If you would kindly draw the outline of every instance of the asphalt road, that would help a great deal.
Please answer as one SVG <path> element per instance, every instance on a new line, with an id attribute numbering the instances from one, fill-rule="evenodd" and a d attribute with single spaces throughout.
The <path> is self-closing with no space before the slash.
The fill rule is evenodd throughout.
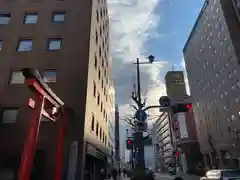
<path id="1" fill-rule="evenodd" d="M 169 175 L 171 174 L 163 173 L 155 173 L 155 179 L 158 180 L 173 180 L 174 178 L 174 176 Z"/>
<path id="2" fill-rule="evenodd" d="M 181 174 L 175 175 L 171 175 L 167 173 L 155 173 L 155 176 L 156 180 L 174 180 L 174 179 L 176 176 L 184 178 L 182 179 L 184 180 L 200 180 L 200 177 L 198 176 L 193 175 Z"/>

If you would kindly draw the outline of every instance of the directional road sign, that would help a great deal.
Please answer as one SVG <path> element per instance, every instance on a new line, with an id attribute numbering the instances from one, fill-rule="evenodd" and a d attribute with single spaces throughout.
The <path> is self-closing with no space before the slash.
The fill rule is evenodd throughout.
<path id="1" fill-rule="evenodd" d="M 136 119 L 140 121 L 146 121 L 147 117 L 147 113 L 143 110 L 137 110 L 135 114 Z"/>

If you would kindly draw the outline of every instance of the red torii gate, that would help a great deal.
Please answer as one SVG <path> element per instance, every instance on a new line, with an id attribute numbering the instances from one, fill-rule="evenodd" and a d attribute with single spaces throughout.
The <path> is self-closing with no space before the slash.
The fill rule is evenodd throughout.
<path id="1" fill-rule="evenodd" d="M 66 113 L 64 107 L 64 102 L 58 97 L 56 95 L 48 86 L 43 80 L 38 71 L 30 68 L 26 68 L 22 71 L 25 78 L 25 82 L 34 94 L 35 95 L 34 99 L 29 98 L 28 102 L 28 106 L 34 110 L 33 115 L 29 122 L 26 139 L 25 141 L 23 153 L 22 153 L 20 166 L 18 172 L 18 180 L 30 180 L 31 170 L 33 165 L 33 161 L 38 138 L 39 131 L 40 125 L 41 117 L 44 116 L 53 121 L 56 121 L 58 118 L 63 117 L 63 119 L 60 123 L 60 127 L 58 131 L 57 148 L 57 152 L 56 156 L 55 165 L 54 180 L 60 180 L 61 178 L 63 149 L 63 138 L 66 125 L 67 121 Z"/>

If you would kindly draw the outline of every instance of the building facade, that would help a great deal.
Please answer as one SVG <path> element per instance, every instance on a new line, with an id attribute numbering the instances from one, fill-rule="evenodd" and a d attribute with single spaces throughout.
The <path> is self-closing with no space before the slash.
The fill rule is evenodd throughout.
<path id="1" fill-rule="evenodd" d="M 1 113 L 0 138 L 0 166 L 2 171 L 6 170 L 16 176 L 16 174 L 20 161 L 22 151 L 29 120 L 30 109 L 26 107 L 25 103 L 27 99 L 31 95 L 28 89 L 24 83 L 24 78 L 21 72 L 21 68 L 35 68 L 39 70 L 44 79 L 52 89 L 64 102 L 66 106 L 70 109 L 68 129 L 64 139 L 63 166 L 62 170 L 64 178 L 75 174 L 76 179 L 83 179 L 84 168 L 91 174 L 93 179 L 97 178 L 101 168 L 106 168 L 107 157 L 111 154 L 108 147 L 109 135 L 108 130 L 110 117 L 114 108 L 115 102 L 114 87 L 111 74 L 111 64 L 109 60 L 109 21 L 106 0 L 78 1 L 63 1 L 55 0 L 51 1 L 41 0 L 36 1 L 32 0 L 27 1 L 23 0 L 13 1 L 0 1 L 0 109 Z M 53 179 L 54 174 L 56 147 L 56 136 L 57 126 L 52 121 L 44 120 L 41 124 L 38 142 L 38 146 L 36 150 L 34 167 L 41 166 L 38 170 L 34 169 L 33 173 L 42 175 L 42 179 L 49 180 Z M 68 160 L 72 155 L 76 162 Z M 41 172 L 37 171 L 41 168 Z"/>
<path id="2" fill-rule="evenodd" d="M 162 171 L 166 171 L 168 167 L 169 166 L 173 166 L 173 161 L 174 163 L 173 156 L 173 142 L 172 137 L 170 124 L 169 117 L 167 113 L 163 114 L 165 115 L 159 117 L 156 121 L 156 124 L 154 125 L 155 131 L 155 135 L 154 139 L 155 141 L 153 147 L 154 145 L 155 159 L 155 167 L 156 169 L 160 169 Z"/>
<path id="3" fill-rule="evenodd" d="M 108 146 L 110 150 L 110 157 L 108 159 L 108 170 L 109 172 L 114 168 L 116 167 L 116 153 L 115 136 L 115 125 L 116 127 L 115 118 L 115 109 L 111 109 L 111 113 L 109 115 L 108 130 L 109 135 L 108 136 Z"/>
<path id="4" fill-rule="evenodd" d="M 204 155 L 206 164 L 209 168 L 215 167 L 238 166 L 238 163 L 240 155 L 239 130 L 237 127 L 239 127 L 239 95 L 238 90 L 240 87 L 240 80 L 239 78 L 240 68 L 239 64 L 240 60 L 240 25 L 239 16 L 240 8 L 238 0 L 206 0 L 184 48 L 184 53 L 186 68 L 188 76 L 190 88 L 194 101 L 193 107 L 201 151 Z"/>
<path id="5" fill-rule="evenodd" d="M 182 167 L 182 170 L 186 172 L 189 171 L 196 171 L 197 165 L 203 164 L 202 160 L 202 156 L 200 152 L 198 141 L 196 133 L 196 127 L 192 109 L 190 108 L 188 112 L 178 113 L 169 112 L 170 117 L 171 121 L 171 130 L 173 138 L 173 143 L 175 155 L 174 153 L 173 156 L 176 156 L 176 160 L 177 166 Z M 192 97 L 186 94 L 186 88 L 183 71 L 170 71 L 166 74 L 165 78 L 167 94 L 170 98 L 172 103 L 183 103 L 187 102 L 192 103 Z"/>
<path id="6" fill-rule="evenodd" d="M 166 75 L 165 74 L 165 79 L 166 89 L 168 97 L 172 100 L 178 99 L 178 98 L 186 95 L 186 88 L 185 84 L 183 71 L 168 71 Z"/>

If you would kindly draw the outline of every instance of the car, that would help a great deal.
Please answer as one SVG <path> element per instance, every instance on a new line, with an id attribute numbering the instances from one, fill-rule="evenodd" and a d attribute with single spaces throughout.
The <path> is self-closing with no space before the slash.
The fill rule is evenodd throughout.
<path id="1" fill-rule="evenodd" d="M 176 168 L 170 167 L 168 167 L 168 172 L 173 175 L 177 174 L 176 173 Z"/>
<path id="2" fill-rule="evenodd" d="M 206 175 L 200 178 L 200 180 L 240 180 L 240 169 L 215 169 L 207 171 Z"/>

